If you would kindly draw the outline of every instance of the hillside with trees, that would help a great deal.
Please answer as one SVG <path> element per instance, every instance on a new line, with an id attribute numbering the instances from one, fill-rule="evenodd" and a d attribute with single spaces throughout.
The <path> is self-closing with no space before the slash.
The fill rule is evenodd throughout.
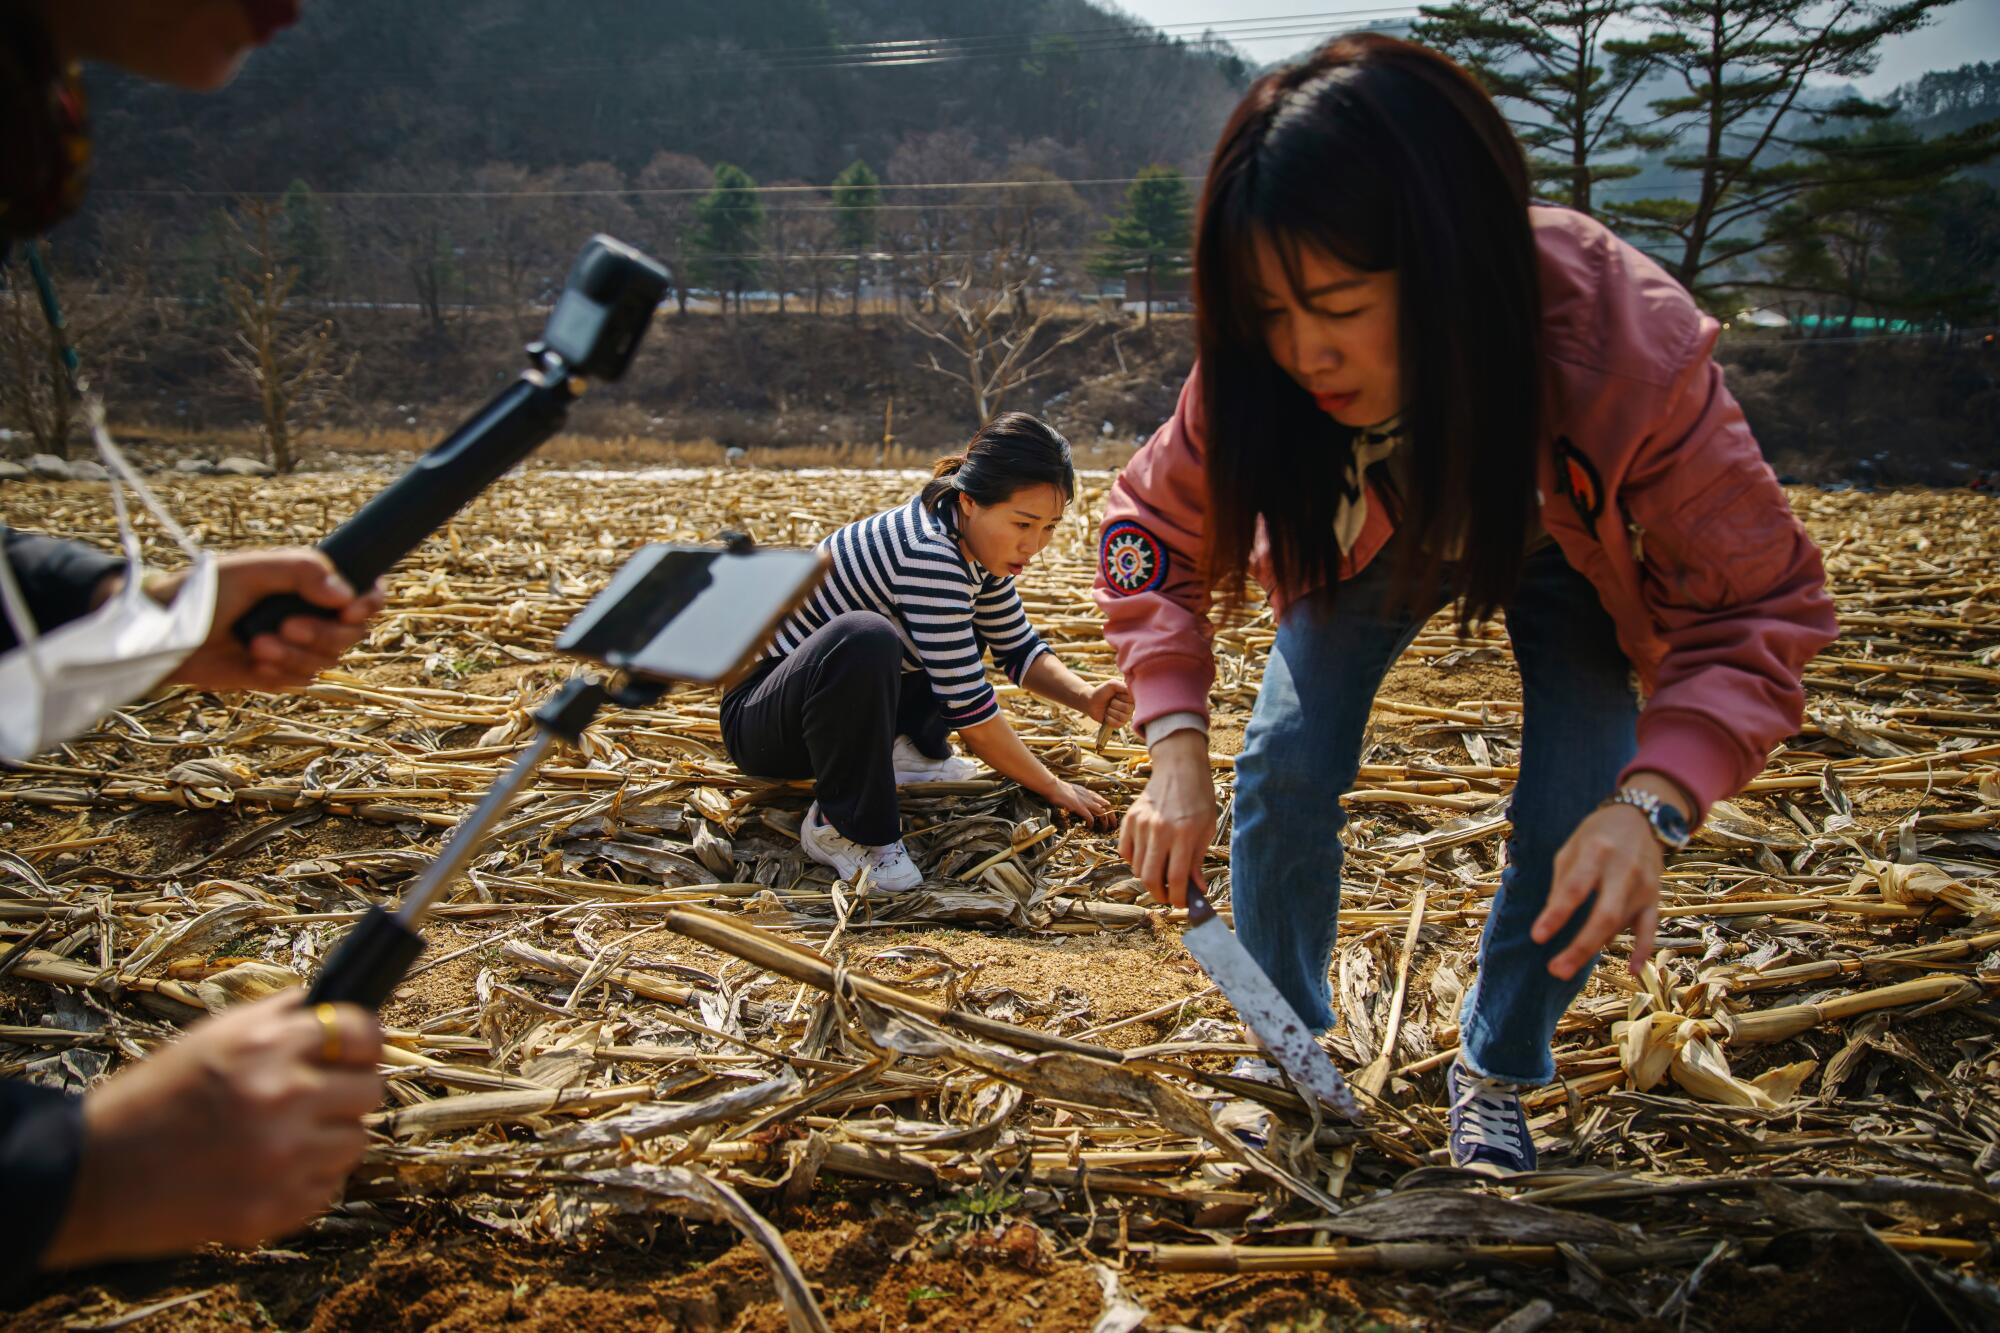
<path id="1" fill-rule="evenodd" d="M 980 161 L 999 164 L 1029 147 L 1068 177 L 1125 176 L 1152 162 L 1196 170 L 1249 72 L 1227 48 L 1178 41 L 1082 0 L 1030 0 L 1000 7 L 961 0 L 745 0 L 722 6 L 683 0 L 598 0 L 554 14 L 526 0 L 411 5 L 393 0 L 307 6 L 302 25 L 259 55 L 225 96 L 208 99 L 108 75 L 93 82 L 104 186 L 280 191 L 297 178 L 324 192 L 368 188 L 390 170 L 427 173 L 501 161 L 534 174 L 600 161 L 633 178 L 663 151 L 734 163 L 759 180 L 827 181 L 857 157 L 879 169 L 922 134 L 953 132 Z M 917 42 L 939 34 L 975 34 L 936 60 Z"/>
<path id="2" fill-rule="evenodd" d="M 668 266 L 676 315 L 719 317 L 720 328 L 676 330 L 700 371 L 634 386 L 619 427 L 754 442 L 878 438 L 891 400 L 902 431 L 948 438 L 970 413 L 1058 398 L 1068 425 L 1118 440 L 1149 429 L 1176 373 L 1172 324 L 1150 357 L 1117 330 L 1184 306 L 1195 185 L 1213 137 L 1254 71 L 1219 34 L 1174 38 L 1086 0 L 1038 0 L 997 10 L 956 0 L 746 0 L 733 6 L 600 0 L 556 21 L 520 0 L 406 5 L 358 0 L 317 6 L 220 96 L 196 97 L 94 71 L 98 158 L 92 206 L 43 247 L 93 378 L 122 414 L 172 428 L 256 422 L 278 466 L 316 420 L 415 426 L 479 396 L 535 330 L 581 238 L 603 230 L 637 243 Z M 1652 253 L 1724 319 L 1749 309 L 1781 313 L 1794 337 L 1976 328 L 2000 321 L 2000 200 L 1993 192 L 2000 98 L 1992 64 L 1932 73 L 1873 105 L 1851 95 L 1885 38 L 1919 25 L 1943 0 L 1851 13 L 1798 0 L 1460 0 L 1388 26 L 1463 59 L 1499 98 L 1530 152 L 1541 197 L 1594 214 Z M 74 431 L 74 404 L 19 263 L 0 290 L 0 416 L 35 451 L 62 453 Z M 771 319 L 812 318 L 813 331 L 753 330 Z"/>

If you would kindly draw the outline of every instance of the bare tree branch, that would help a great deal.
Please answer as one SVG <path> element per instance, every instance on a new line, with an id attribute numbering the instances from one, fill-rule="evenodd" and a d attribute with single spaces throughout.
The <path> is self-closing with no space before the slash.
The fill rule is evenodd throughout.
<path id="1" fill-rule="evenodd" d="M 356 359 L 340 360 L 333 344 L 331 322 L 323 320 L 301 327 L 288 303 L 299 278 L 297 267 L 284 263 L 273 227 L 277 206 L 266 200 L 245 200 L 228 220 L 247 266 L 222 278 L 224 301 L 235 323 L 234 345 L 221 348 L 222 360 L 244 380 L 258 402 L 267 460 L 280 474 L 293 470 L 298 460 L 295 445 L 303 423 L 317 417 L 336 397 Z"/>
<path id="2" fill-rule="evenodd" d="M 954 281 L 935 284 L 928 291 L 936 315 L 907 317 L 910 327 L 950 349 L 965 365 L 963 372 L 941 364 L 935 351 L 929 352 L 924 367 L 968 387 L 978 419 L 983 422 L 993 416 L 1008 393 L 1049 373 L 1048 361 L 1058 350 L 1088 335 L 1092 327 L 1090 323 L 1076 323 L 1035 352 L 1040 336 L 1056 316 L 1048 309 L 1025 321 L 1018 313 L 1024 305 L 1021 283 L 1007 283 L 983 300 L 973 297 L 972 268 L 966 267 Z"/>

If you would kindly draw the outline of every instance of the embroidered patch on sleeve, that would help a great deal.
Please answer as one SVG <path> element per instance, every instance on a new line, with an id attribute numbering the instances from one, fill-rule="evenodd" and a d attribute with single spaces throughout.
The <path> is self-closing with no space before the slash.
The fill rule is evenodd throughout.
<path id="1" fill-rule="evenodd" d="M 1565 436 L 1556 441 L 1557 491 L 1568 498 L 1586 528 L 1594 535 L 1597 520 L 1604 508 L 1603 488 L 1599 474 L 1593 463 Z"/>
<path id="2" fill-rule="evenodd" d="M 1168 565 L 1167 549 L 1150 531 L 1132 520 L 1120 520 L 1109 525 L 1102 534 L 1100 553 L 1100 567 L 1106 582 L 1115 593 L 1121 596 L 1129 596 L 1158 589 L 1164 581 Z"/>

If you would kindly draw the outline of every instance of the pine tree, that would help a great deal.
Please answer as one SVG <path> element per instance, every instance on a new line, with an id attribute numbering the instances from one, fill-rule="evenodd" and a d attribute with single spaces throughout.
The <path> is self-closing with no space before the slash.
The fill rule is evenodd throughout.
<path id="1" fill-rule="evenodd" d="M 763 207 L 752 178 L 741 169 L 725 162 L 715 167 L 713 188 L 697 207 L 697 244 L 702 270 L 709 284 L 720 293 L 734 294 L 737 313 L 743 312 L 743 291 L 757 278 L 759 267 L 756 257 L 763 225 Z"/>
<path id="2" fill-rule="evenodd" d="M 1143 168 L 1128 188 L 1123 209 L 1100 239 L 1092 271 L 1104 276 L 1143 275 L 1144 323 L 1149 328 L 1156 279 L 1187 272 L 1192 238 L 1191 201 L 1186 182 L 1177 170 L 1160 164 Z"/>
<path id="3" fill-rule="evenodd" d="M 880 195 L 879 178 L 865 161 L 857 159 L 835 177 L 832 190 L 838 221 L 838 237 L 842 246 L 851 252 L 851 316 L 858 318 L 861 283 L 864 266 L 863 256 L 872 248 L 876 236 Z"/>
<path id="4" fill-rule="evenodd" d="M 333 275 L 333 255 L 325 207 L 304 180 L 294 180 L 287 189 L 282 200 L 284 243 L 287 257 L 298 270 L 298 289 L 303 295 L 324 296 L 329 291 Z"/>
<path id="5" fill-rule="evenodd" d="M 1768 217 L 1764 237 L 1775 249 L 1771 288 L 1793 298 L 1817 298 L 1839 332 L 1851 333 L 1855 319 L 1866 313 L 1924 323 L 1977 319 L 1990 309 L 1992 282 L 1965 281 L 1967 271 L 1928 263 L 1929 256 L 1955 248 L 1938 231 L 1935 201 L 1948 194 L 1947 183 L 1963 169 L 2000 155 L 2000 119 L 1962 131 L 1927 139 L 1900 121 L 1878 121 L 1856 134 L 1805 141 L 1799 168 L 1823 181 Z"/>
<path id="6" fill-rule="evenodd" d="M 1955 325 L 1968 326 L 2000 324 L 2000 190 L 1984 181 L 1961 176 L 1913 201 L 1912 208 L 1917 225 L 1893 240 L 1891 248 L 1908 290 L 1922 295 L 1927 310 Z"/>
<path id="7" fill-rule="evenodd" d="M 1738 263 L 1775 243 L 1764 219 L 1831 179 L 1784 158 L 1806 143 L 1793 137 L 1803 122 L 1878 117 L 1887 110 L 1856 101 L 1814 109 L 1806 97 L 1810 81 L 1856 78 L 1873 71 L 1882 41 L 1924 27 L 1931 12 L 1951 0 L 1914 0 L 1892 5 L 1822 5 L 1819 0 L 1648 0 L 1637 13 L 1657 27 L 1643 42 L 1621 44 L 1619 52 L 1669 76 L 1683 91 L 1650 104 L 1672 128 L 1676 144 L 1665 165 L 1694 175 L 1693 197 L 1655 197 L 1619 204 L 1607 210 L 1618 225 L 1650 246 L 1670 272 L 1692 291 L 1705 296 L 1751 280 Z"/>
<path id="8" fill-rule="evenodd" d="M 1535 179 L 1547 185 L 1546 195 L 1588 215 L 1594 212 L 1594 185 L 1638 174 L 1639 166 L 1629 161 L 1609 161 L 1607 155 L 1637 147 L 1664 146 L 1633 127 L 1624 114 L 1627 101 L 1646 73 L 1647 60 L 1617 53 L 1620 44 L 1605 34 L 1630 20 L 1637 0 L 1469 0 L 1425 9 L 1413 37 L 1448 54 L 1471 70 L 1503 107 L 1520 112 L 1509 117 L 1526 150 Z"/>

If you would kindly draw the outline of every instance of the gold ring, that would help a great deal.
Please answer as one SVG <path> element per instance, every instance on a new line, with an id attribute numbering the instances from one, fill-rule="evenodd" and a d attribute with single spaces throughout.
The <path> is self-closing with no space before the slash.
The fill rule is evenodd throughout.
<path id="1" fill-rule="evenodd" d="M 338 1013 L 331 1003 L 322 1003 L 313 1007 L 312 1012 L 322 1028 L 321 1062 L 327 1064 L 338 1064 L 342 1062 L 344 1050 L 339 1027 Z"/>

